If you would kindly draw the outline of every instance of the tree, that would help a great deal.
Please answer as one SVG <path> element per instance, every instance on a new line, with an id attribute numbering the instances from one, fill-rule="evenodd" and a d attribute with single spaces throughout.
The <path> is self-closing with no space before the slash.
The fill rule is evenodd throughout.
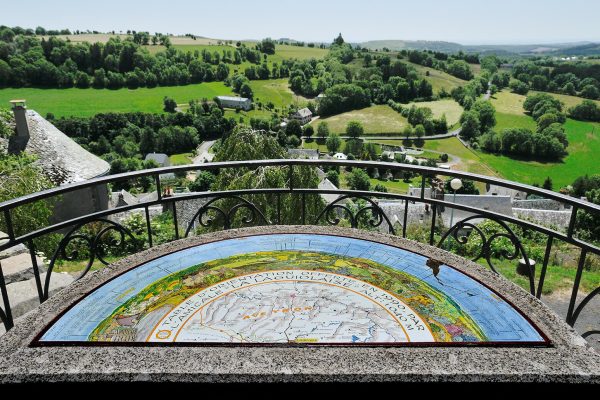
<path id="1" fill-rule="evenodd" d="M 155 134 L 151 128 L 148 127 L 143 130 L 140 140 L 139 149 L 143 156 L 144 155 L 155 151 L 156 147 Z"/>
<path id="2" fill-rule="evenodd" d="M 327 138 L 329 134 L 329 128 L 327 122 L 320 122 L 317 128 L 317 133 L 319 138 L 323 140 Z"/>
<path id="3" fill-rule="evenodd" d="M 544 181 L 542 187 L 544 189 L 549 190 L 553 190 L 553 183 L 551 178 L 549 177 L 547 177 Z"/>
<path id="4" fill-rule="evenodd" d="M 312 126 L 312 125 L 307 124 L 303 129 L 303 135 L 308 138 L 310 139 L 314 134 L 314 129 Z"/>
<path id="5" fill-rule="evenodd" d="M 480 125 L 480 131 L 484 133 L 496 125 L 495 109 L 491 102 L 486 100 L 479 100 L 474 103 L 471 109 L 471 112 L 477 112 Z"/>
<path id="6" fill-rule="evenodd" d="M 166 112 L 174 113 L 176 110 L 177 104 L 175 100 L 169 97 L 165 96 L 163 100 L 163 110 Z"/>
<path id="7" fill-rule="evenodd" d="M 36 163 L 36 158 L 25 154 L 11 155 L 0 153 L 0 203 L 22 196 L 52 188 L 54 186 Z M 49 219 L 53 214 L 53 203 L 48 199 L 17 207 L 11 210 L 14 233 L 18 236 L 35 230 L 48 225 Z M 0 231 L 8 232 L 5 219 L 0 219 Z M 47 257 L 52 253 L 46 253 Z"/>
<path id="8" fill-rule="evenodd" d="M 334 133 L 330 133 L 326 140 L 326 146 L 330 153 L 334 153 L 338 151 L 341 145 L 341 141 L 340 136 Z"/>
<path id="9" fill-rule="evenodd" d="M 596 122 L 600 121 L 600 108 L 594 101 L 590 100 L 584 100 L 583 102 L 569 109 L 569 115 L 574 119 L 588 121 L 592 121 Z"/>
<path id="10" fill-rule="evenodd" d="M 299 121 L 295 119 L 291 119 L 287 124 L 285 128 L 285 132 L 287 136 L 289 136 L 294 135 L 298 137 L 302 136 L 303 130 L 302 132 L 302 127 Z"/>
<path id="11" fill-rule="evenodd" d="M 290 175 L 288 167 L 268 166 L 261 167 L 226 169 L 220 170 L 212 189 L 218 191 L 245 189 L 284 188 L 292 186 L 311 189 L 317 189 L 319 182 L 316 168 L 308 166 L 297 166 Z M 258 132 L 243 126 L 238 126 L 229 135 L 224 138 L 215 155 L 214 161 L 240 161 L 262 159 L 279 159 L 286 158 L 286 150 L 277 141 L 275 137 Z M 277 221 L 282 224 L 300 224 L 302 220 L 302 213 L 296 212 L 304 206 L 306 220 L 312 221 L 316 219 L 323 207 L 323 201 L 318 194 L 307 194 L 303 200 L 300 196 L 281 196 L 279 203 L 276 194 L 265 193 L 252 195 L 252 202 L 264 215 L 267 221 Z M 217 200 L 215 205 L 224 210 L 230 210 L 240 201 L 229 199 Z M 243 226 L 242 219 L 247 218 L 247 214 L 238 212 L 233 216 L 232 227 Z M 258 215 L 258 225 L 263 222 Z M 215 220 L 216 225 L 223 221 Z"/>
<path id="12" fill-rule="evenodd" d="M 210 190 L 211 185 L 216 181 L 216 177 L 209 171 L 200 171 L 196 176 L 195 180 L 189 185 L 189 190 L 196 192 L 204 192 Z"/>
<path id="13" fill-rule="evenodd" d="M 378 192 L 387 193 L 388 191 L 386 187 L 383 184 L 379 183 L 375 185 L 374 190 L 374 191 Z"/>
<path id="14" fill-rule="evenodd" d="M 529 90 L 529 85 L 526 83 L 519 80 L 512 80 L 509 85 L 510 89 L 515 93 L 523 95 L 527 94 Z"/>
<path id="15" fill-rule="evenodd" d="M 261 50 L 260 51 L 266 54 L 275 54 L 275 42 L 270 38 L 266 38 L 261 41 L 257 47 Z"/>
<path id="16" fill-rule="evenodd" d="M 247 83 L 243 83 L 240 89 L 240 96 L 251 99 L 253 98 L 253 92 L 249 84 Z"/>
<path id="17" fill-rule="evenodd" d="M 341 33 L 339 33 L 339 35 L 334 39 L 333 43 L 340 46 L 344 44 L 344 40 Z"/>
<path id="18" fill-rule="evenodd" d="M 358 168 L 354 168 L 347 176 L 347 182 L 350 189 L 353 190 L 366 191 L 370 190 L 370 178 L 368 174 L 362 169 Z"/>
<path id="19" fill-rule="evenodd" d="M 346 135 L 348 136 L 352 139 L 357 139 L 361 137 L 364 133 L 364 131 L 363 127 L 361 123 L 357 121 L 351 121 L 347 123 L 346 131 Z"/>
<path id="20" fill-rule="evenodd" d="M 479 117 L 478 113 L 471 111 L 465 111 L 462 115 L 460 120 L 461 124 L 461 129 L 460 136 L 466 140 L 472 141 L 481 135 Z"/>
<path id="21" fill-rule="evenodd" d="M 334 170 L 331 170 L 327 172 L 326 178 L 334 185 L 339 188 L 339 174 L 338 172 Z"/>

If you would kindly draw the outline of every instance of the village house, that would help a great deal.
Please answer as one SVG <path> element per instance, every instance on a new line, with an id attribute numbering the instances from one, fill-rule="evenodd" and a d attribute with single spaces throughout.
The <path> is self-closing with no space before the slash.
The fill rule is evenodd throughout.
<path id="1" fill-rule="evenodd" d="M 303 108 L 292 114 L 291 118 L 299 121 L 301 125 L 305 125 L 311 121 L 313 115 L 311 111 L 307 108 Z"/>
<path id="2" fill-rule="evenodd" d="M 217 98 L 220 102 L 221 106 L 225 108 L 240 109 L 248 111 L 252 108 L 252 102 L 249 98 L 229 96 L 217 96 Z"/>

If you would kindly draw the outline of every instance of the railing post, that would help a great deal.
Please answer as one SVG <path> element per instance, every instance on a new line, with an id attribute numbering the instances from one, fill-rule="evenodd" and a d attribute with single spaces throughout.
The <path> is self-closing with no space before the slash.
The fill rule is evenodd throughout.
<path id="1" fill-rule="evenodd" d="M 549 235 L 548 237 L 542 268 L 540 274 L 536 296 L 539 300 L 541 297 L 542 291 L 546 273 L 553 241 L 553 236 Z"/>
<path id="2" fill-rule="evenodd" d="M 39 268 L 35 251 L 35 246 L 33 240 L 29 240 L 29 249 L 30 253 L 36 286 L 40 302 L 41 304 L 44 300 L 44 297 Z"/>
<path id="3" fill-rule="evenodd" d="M 146 223 L 147 233 L 149 245 L 150 248 L 153 247 L 153 243 L 152 232 L 151 223 L 150 219 L 149 210 L 148 206 L 145 206 L 145 213 Z"/>
<path id="4" fill-rule="evenodd" d="M 405 238 L 406 238 L 406 234 L 407 226 L 406 228 L 407 222 L 407 217 L 409 204 L 408 200 L 405 200 L 405 204 L 403 220 L 402 233 L 402 237 Z"/>
<path id="5" fill-rule="evenodd" d="M 578 207 L 574 204 L 572 208 L 572 213 L 570 219 L 568 228 L 567 233 L 568 238 L 571 238 L 573 234 L 575 226 Z"/>
<path id="6" fill-rule="evenodd" d="M 6 232 L 9 238 L 10 243 L 11 242 L 15 240 L 15 236 L 14 229 L 12 224 L 12 220 L 9 207 L 4 210 L 4 215 L 6 223 L 7 228 L 7 232 Z"/>
<path id="7" fill-rule="evenodd" d="M 436 221 L 437 209 L 437 204 L 433 203 L 435 204 L 432 204 L 432 216 L 430 232 L 429 245 L 433 246 L 434 242 L 434 233 Z"/>
<path id="8" fill-rule="evenodd" d="M 176 240 L 180 239 L 179 238 L 179 230 L 177 216 L 176 203 L 173 199 L 172 205 L 173 219 L 174 223 L 175 235 Z"/>
<path id="9" fill-rule="evenodd" d="M 157 200 L 158 202 L 162 202 L 162 190 L 160 180 L 160 175 L 158 174 L 154 176 L 155 180 L 156 189 L 157 193 Z"/>
<path id="10" fill-rule="evenodd" d="M 1 261 L 0 263 L 0 294 L 2 295 L 4 306 L 4 312 L 6 321 L 4 321 L 6 330 L 11 329 L 14 325 L 11 308 L 9 300 L 2 268 Z"/>
<path id="11" fill-rule="evenodd" d="M 582 248 L 579 260 L 576 275 L 573 286 L 571 297 L 569 304 L 567 314 L 566 321 L 572 328 L 575 322 L 573 318 L 573 313 L 575 306 L 580 283 L 587 254 L 587 250 Z"/>

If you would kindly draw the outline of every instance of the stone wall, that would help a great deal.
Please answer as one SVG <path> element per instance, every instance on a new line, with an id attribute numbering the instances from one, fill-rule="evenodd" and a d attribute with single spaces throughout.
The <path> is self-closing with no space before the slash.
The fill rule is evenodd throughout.
<path id="1" fill-rule="evenodd" d="M 572 211 L 570 210 L 546 210 L 524 209 L 514 208 L 513 211 L 515 215 L 521 219 L 526 219 L 531 220 L 541 225 L 549 227 L 556 227 L 564 229 L 568 227 Z"/>
<path id="2" fill-rule="evenodd" d="M 549 199 L 536 199 L 532 200 L 513 200 L 513 208 L 524 209 L 547 210 L 553 210 L 557 211 L 564 210 L 566 208 L 564 204 L 558 201 Z"/>

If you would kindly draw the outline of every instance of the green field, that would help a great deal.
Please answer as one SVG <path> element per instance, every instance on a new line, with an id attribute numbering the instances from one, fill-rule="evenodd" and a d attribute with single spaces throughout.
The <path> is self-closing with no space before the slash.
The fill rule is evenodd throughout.
<path id="1" fill-rule="evenodd" d="M 600 165 L 595 161 L 594 154 L 600 153 L 600 124 L 589 123 L 567 119 L 565 129 L 569 143 L 567 150 L 568 154 L 561 162 L 548 163 L 535 161 L 524 161 L 505 156 L 500 156 L 478 152 L 482 160 L 496 172 L 508 179 L 529 184 L 537 183 L 541 184 L 548 176 L 552 178 L 555 189 L 571 184 L 575 178 L 585 174 L 600 173 Z M 522 105 L 526 97 L 505 91 L 495 94 L 492 103 L 497 111 L 496 117 L 497 121 L 496 130 L 501 131 L 507 128 L 526 128 L 536 130 L 536 124 L 533 118 L 524 113 Z M 572 96 L 553 95 L 567 104 L 577 104 L 583 99 Z"/>
<path id="2" fill-rule="evenodd" d="M 580 97 L 554 93 L 544 92 L 544 93 L 548 94 L 564 103 L 564 111 L 566 112 L 570 108 L 574 106 L 579 104 L 586 99 Z M 600 106 L 600 100 L 593 100 L 593 101 Z M 542 93 L 540 92 L 532 91 L 530 94 Z"/>
<path id="3" fill-rule="evenodd" d="M 194 157 L 194 153 L 182 153 L 178 154 L 174 154 L 168 157 L 172 166 L 179 165 L 184 165 L 191 164 L 192 162 L 192 158 Z"/>
<path id="4" fill-rule="evenodd" d="M 308 100 L 301 96 L 295 95 L 289 87 L 287 78 L 283 78 L 281 79 L 259 80 L 250 81 L 250 83 L 254 96 L 253 101 L 256 103 L 261 102 L 266 105 L 270 101 L 278 108 L 292 104 L 295 104 L 300 107 L 304 106 Z"/>
<path id="5" fill-rule="evenodd" d="M 7 106 L 10 99 L 26 99 L 28 108 L 35 110 L 44 117 L 49 111 L 57 117 L 66 116 L 78 116 L 87 117 L 106 112 L 132 112 L 136 111 L 158 113 L 163 111 L 163 97 L 168 96 L 174 98 L 178 104 L 187 104 L 189 100 L 206 98 L 211 99 L 215 96 L 232 94 L 231 89 L 220 82 L 211 82 L 198 84 L 182 86 L 130 89 L 125 88 L 116 90 L 102 89 L 40 89 L 36 88 L 0 89 L 0 104 Z"/>
<path id="6" fill-rule="evenodd" d="M 316 126 L 319 122 L 323 121 L 328 123 L 330 131 L 337 133 L 345 133 L 346 127 L 348 122 L 354 120 L 361 122 L 364 128 L 365 134 L 374 134 L 390 132 L 395 132 L 400 133 L 408 124 L 407 120 L 398 113 L 386 105 L 375 105 L 359 110 L 355 110 L 317 120 L 312 123 Z"/>
<path id="7" fill-rule="evenodd" d="M 548 175 L 552 178 L 555 190 L 572 183 L 577 177 L 587 174 L 600 174 L 600 163 L 596 160 L 595 155 L 600 154 L 600 124 L 577 121 L 568 119 L 565 125 L 569 145 L 567 149 L 568 154 L 560 163 L 546 163 L 534 161 L 523 161 L 504 156 L 496 156 L 491 154 L 479 153 L 480 157 L 492 168 L 507 179 L 529 184 L 537 183 L 541 185 Z"/>
<path id="8" fill-rule="evenodd" d="M 464 86 L 467 82 L 467 81 L 460 79 L 449 74 L 445 72 L 415 64 L 402 60 L 416 69 L 419 74 L 426 78 L 432 85 L 434 93 L 438 93 L 442 88 L 446 90 L 449 93 L 456 87 Z M 425 76 L 427 72 L 429 72 L 429 76 Z"/>
<path id="9" fill-rule="evenodd" d="M 405 107 L 410 107 L 414 104 L 416 107 L 425 108 L 430 108 L 432 111 L 435 118 L 439 118 L 445 114 L 449 127 L 454 125 L 458 123 L 462 114 L 464 110 L 458 103 L 451 99 L 443 99 L 438 101 L 426 102 L 410 103 Z"/>

